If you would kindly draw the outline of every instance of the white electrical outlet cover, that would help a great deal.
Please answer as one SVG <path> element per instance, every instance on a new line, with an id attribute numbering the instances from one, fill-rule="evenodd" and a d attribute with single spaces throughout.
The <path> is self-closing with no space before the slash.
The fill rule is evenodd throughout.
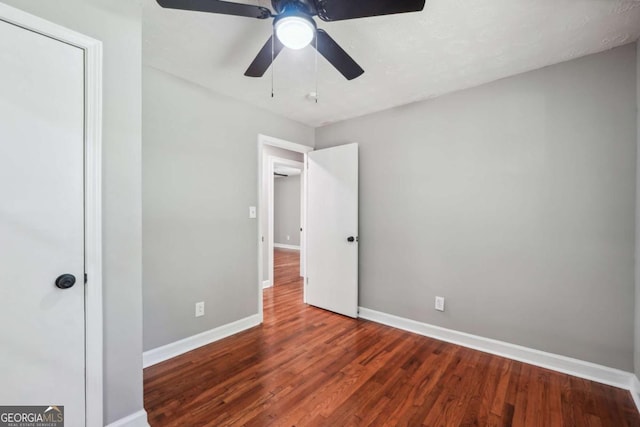
<path id="1" fill-rule="evenodd" d="M 204 302 L 199 302 L 195 304 L 195 317 L 199 317 L 204 316 L 205 311 L 205 307 Z"/>

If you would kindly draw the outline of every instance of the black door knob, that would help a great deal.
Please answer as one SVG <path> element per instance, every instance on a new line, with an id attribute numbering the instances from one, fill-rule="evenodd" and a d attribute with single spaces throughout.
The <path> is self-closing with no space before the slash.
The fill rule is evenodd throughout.
<path id="1" fill-rule="evenodd" d="M 355 241 L 355 237 L 351 236 L 350 235 L 347 239 L 348 242 L 353 242 Z"/>
<path id="2" fill-rule="evenodd" d="M 56 287 L 60 288 L 61 289 L 68 289 L 74 286 L 76 279 L 74 275 L 70 274 L 63 274 L 56 279 L 55 283 Z"/>

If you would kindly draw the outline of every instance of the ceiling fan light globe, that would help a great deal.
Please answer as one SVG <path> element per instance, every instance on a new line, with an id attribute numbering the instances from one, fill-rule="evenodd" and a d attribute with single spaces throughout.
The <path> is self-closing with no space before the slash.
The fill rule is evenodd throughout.
<path id="1" fill-rule="evenodd" d="M 275 24 L 275 29 L 276 35 L 282 44 L 288 48 L 296 50 L 304 48 L 313 40 L 315 32 L 315 26 L 308 20 L 302 17 L 296 16 L 289 16 L 278 20 Z"/>

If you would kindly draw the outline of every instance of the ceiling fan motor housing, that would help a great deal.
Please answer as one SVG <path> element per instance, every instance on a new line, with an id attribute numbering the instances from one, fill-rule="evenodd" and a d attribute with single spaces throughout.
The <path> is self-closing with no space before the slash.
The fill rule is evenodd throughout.
<path id="1" fill-rule="evenodd" d="M 273 23 L 274 28 L 278 28 L 278 23 L 289 18 L 295 18 L 303 20 L 311 24 L 313 31 L 317 30 L 317 26 L 315 22 L 312 17 L 305 13 L 301 13 L 298 9 L 285 9 L 285 12 L 278 15 L 274 18 Z"/>
<path id="2" fill-rule="evenodd" d="M 286 15 L 293 14 L 293 16 L 297 16 L 304 15 L 311 17 L 317 15 L 315 4 L 313 0 L 272 0 L 272 4 L 273 8 L 277 13 L 279 15 Z"/>

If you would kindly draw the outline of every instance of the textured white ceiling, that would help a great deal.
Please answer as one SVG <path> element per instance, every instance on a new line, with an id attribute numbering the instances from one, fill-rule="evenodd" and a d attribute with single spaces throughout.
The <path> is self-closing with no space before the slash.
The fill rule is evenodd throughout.
<path id="1" fill-rule="evenodd" d="M 271 71 L 258 79 L 245 77 L 243 73 L 272 32 L 271 21 L 186 11 L 163 9 L 153 0 L 144 0 L 143 17 L 143 60 L 145 64 L 278 114 L 312 126 L 318 126 L 425 99 L 632 42 L 640 38 L 640 0 L 428 0 L 423 12 L 328 23 L 316 19 L 318 26 L 326 30 L 365 70 L 365 75 L 348 82 L 320 56 L 318 63 L 318 104 L 312 102 L 307 95 L 316 91 L 315 52 L 310 46 L 300 51 L 284 50 L 275 61 L 274 74 L 275 97 L 271 98 Z M 245 1 L 268 7 L 269 0 Z"/>

